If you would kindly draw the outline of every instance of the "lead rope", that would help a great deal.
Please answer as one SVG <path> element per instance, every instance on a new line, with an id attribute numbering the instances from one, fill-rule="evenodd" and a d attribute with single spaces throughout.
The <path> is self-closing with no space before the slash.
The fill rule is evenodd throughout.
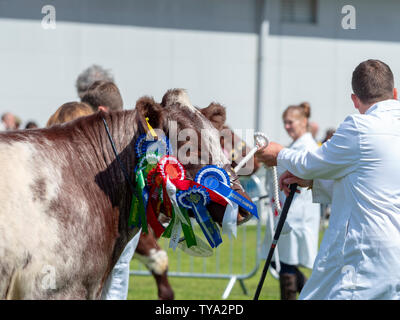
<path id="1" fill-rule="evenodd" d="M 123 164 L 118 154 L 116 147 L 112 138 L 111 135 L 109 128 L 105 119 L 102 117 L 103 122 L 105 126 L 106 131 L 110 142 L 112 146 L 113 151 L 121 169 L 124 175 L 133 194 L 135 194 L 135 196 L 137 196 L 135 188 L 131 180 L 130 179 L 126 169 Z"/>
<path id="2" fill-rule="evenodd" d="M 274 204 L 276 210 L 277 210 L 279 216 L 281 214 L 282 208 L 280 203 L 279 192 L 279 187 L 277 171 L 277 167 L 276 166 L 272 166 L 274 167 L 271 167 L 272 174 L 272 178 L 273 190 L 275 200 L 273 204 Z"/>

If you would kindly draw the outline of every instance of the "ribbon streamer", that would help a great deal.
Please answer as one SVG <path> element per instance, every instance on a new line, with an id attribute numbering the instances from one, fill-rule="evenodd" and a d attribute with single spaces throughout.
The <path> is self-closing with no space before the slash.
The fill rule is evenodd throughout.
<path id="1" fill-rule="evenodd" d="M 204 186 L 225 197 L 233 202 L 237 203 L 238 205 L 258 218 L 257 208 L 254 204 L 244 197 L 229 187 L 229 179 L 227 174 L 225 170 L 213 165 L 208 166 L 204 167 L 198 172 L 196 176 L 195 181 Z"/>
<path id="2" fill-rule="evenodd" d="M 212 219 L 206 208 L 206 206 L 210 200 L 207 190 L 204 188 L 195 186 L 195 187 L 188 189 L 189 190 L 179 192 L 177 196 L 179 204 L 184 207 L 188 209 L 192 209 L 195 214 L 196 221 L 198 222 L 207 240 L 212 248 L 217 247 L 222 241 L 218 228 Z"/>
<path id="3" fill-rule="evenodd" d="M 160 160 L 157 166 L 156 171 L 162 179 L 163 200 L 167 211 L 171 213 L 172 218 L 168 230 L 165 234 L 165 237 L 169 237 L 171 238 L 169 246 L 175 250 L 179 241 L 181 229 L 183 231 L 188 247 L 196 245 L 196 241 L 189 217 L 186 210 L 181 210 L 178 204 L 176 197 L 177 190 L 176 186 L 172 183 L 170 178 L 177 180 L 184 180 L 186 173 L 183 167 L 175 157 L 169 156 L 163 156 Z"/>
<path id="4" fill-rule="evenodd" d="M 235 203 L 228 200 L 230 199 L 226 199 L 228 203 L 225 211 L 222 223 L 222 233 L 228 235 L 229 239 L 231 239 L 231 233 L 236 239 L 237 235 L 237 225 L 238 205 Z"/>

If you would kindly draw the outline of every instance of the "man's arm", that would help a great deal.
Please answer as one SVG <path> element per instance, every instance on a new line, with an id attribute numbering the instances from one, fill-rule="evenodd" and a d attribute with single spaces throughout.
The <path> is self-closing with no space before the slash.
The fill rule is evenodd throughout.
<path id="1" fill-rule="evenodd" d="M 349 116 L 339 127 L 333 137 L 325 143 L 319 148 L 314 151 L 297 151 L 284 148 L 280 150 L 277 156 L 277 162 L 283 167 L 296 176 L 308 180 L 317 178 L 322 179 L 334 180 L 341 178 L 357 169 L 360 158 L 360 151 L 359 134 L 356 125 L 352 116 Z"/>
<path id="2" fill-rule="evenodd" d="M 299 186 L 304 188 L 307 187 L 312 189 L 313 203 L 331 204 L 332 195 L 334 180 L 324 180 L 320 179 L 310 180 L 306 180 L 295 176 L 288 171 L 286 171 L 280 176 L 279 181 L 279 185 L 280 189 L 284 192 L 287 197 L 290 192 L 289 186 L 295 183 Z M 300 192 L 298 189 L 296 192 Z"/>

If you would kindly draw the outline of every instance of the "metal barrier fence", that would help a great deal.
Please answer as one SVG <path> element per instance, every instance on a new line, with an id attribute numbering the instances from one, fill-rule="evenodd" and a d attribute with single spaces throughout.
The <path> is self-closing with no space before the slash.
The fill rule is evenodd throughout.
<path id="1" fill-rule="evenodd" d="M 222 295 L 222 299 L 228 298 L 235 283 L 239 282 L 244 294 L 248 294 L 244 281 L 255 275 L 260 265 L 260 258 L 262 235 L 262 226 L 268 218 L 271 208 L 265 206 L 267 195 L 263 192 L 261 182 L 257 176 L 254 175 L 250 177 L 241 178 L 241 182 L 247 193 L 257 205 L 260 219 L 252 218 L 249 222 L 237 228 L 237 238 L 230 239 L 225 235 L 223 235 L 223 242 L 215 251 L 213 256 L 205 258 L 189 256 L 178 248 L 174 251 L 168 248 L 168 239 L 160 238 L 159 244 L 168 254 L 169 265 L 168 272 L 169 277 L 205 278 L 216 279 L 229 279 L 228 285 Z M 137 261 L 134 265 L 136 269 L 130 270 L 130 275 L 147 276 L 152 275 L 142 264 Z M 197 223 L 193 223 L 196 234 L 202 234 Z M 267 218 L 264 217 L 267 210 Z"/>

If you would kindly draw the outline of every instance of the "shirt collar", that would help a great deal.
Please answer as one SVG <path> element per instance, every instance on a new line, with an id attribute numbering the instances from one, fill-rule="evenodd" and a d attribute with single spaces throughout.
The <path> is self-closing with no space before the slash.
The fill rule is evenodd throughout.
<path id="1" fill-rule="evenodd" d="M 396 109 L 400 109 L 400 100 L 390 99 L 388 100 L 381 101 L 371 106 L 365 113 L 366 114 L 370 114 L 370 113 L 386 111 Z"/>

